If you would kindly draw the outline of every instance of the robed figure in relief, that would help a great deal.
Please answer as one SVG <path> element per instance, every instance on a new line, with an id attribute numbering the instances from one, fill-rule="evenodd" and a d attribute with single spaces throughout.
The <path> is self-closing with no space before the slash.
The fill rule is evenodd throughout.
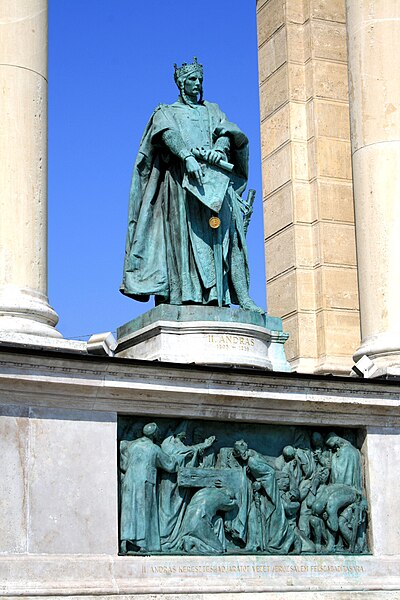
<path id="1" fill-rule="evenodd" d="M 121 497 L 121 518 L 120 522 L 121 552 L 125 553 L 129 551 L 160 551 L 161 547 L 158 508 L 158 470 L 172 472 L 176 470 L 176 461 L 161 450 L 156 441 L 159 431 L 155 422 L 144 425 L 143 436 L 133 441 L 122 441 L 120 447 Z"/>
<path id="2" fill-rule="evenodd" d="M 245 236 L 252 209 L 251 194 L 248 203 L 240 198 L 246 187 L 248 172 L 248 140 L 244 133 L 226 117 L 217 104 L 204 101 L 202 97 L 203 68 L 195 59 L 194 63 L 175 67 L 175 80 L 181 93 L 176 103 L 158 106 L 150 118 L 142 138 L 132 177 L 122 293 L 135 299 L 146 301 L 154 294 L 156 303 L 228 306 L 238 304 L 244 309 L 265 312 L 249 298 L 249 276 L 248 257 Z"/>

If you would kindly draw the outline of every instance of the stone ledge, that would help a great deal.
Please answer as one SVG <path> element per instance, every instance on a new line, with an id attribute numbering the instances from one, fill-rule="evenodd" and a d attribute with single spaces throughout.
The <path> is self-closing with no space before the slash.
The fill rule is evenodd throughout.
<path id="1" fill-rule="evenodd" d="M 83 410 L 114 412 L 125 414 L 198 417 L 279 423 L 321 424 L 321 419 L 328 421 L 330 425 L 383 427 L 387 428 L 400 426 L 400 386 L 397 382 L 309 375 L 310 376 L 253 370 L 170 364 L 73 354 L 12 352 L 0 347 L 0 392 L 2 405 L 16 405 L 66 407 Z M 160 399 L 162 395 L 163 401 L 160 415 Z"/>
<path id="2" fill-rule="evenodd" d="M 269 315 L 262 315 L 256 312 L 248 310 L 209 306 L 187 305 L 180 306 L 164 304 L 161 304 L 118 328 L 117 333 L 118 339 L 137 331 L 157 321 L 170 321 L 174 323 L 190 322 L 195 323 L 200 321 L 248 324 L 265 328 L 271 330 L 282 331 L 282 320 L 278 317 L 273 317 Z"/>
<path id="3" fill-rule="evenodd" d="M 189 593 L 185 592 L 179 593 L 180 592 L 171 594 L 167 593 L 136 594 L 107 594 L 95 595 L 89 594 L 84 596 L 80 595 L 68 594 L 68 600 L 115 600 L 116 596 L 120 600 L 216 600 L 216 595 L 213 593 L 205 593 L 199 592 Z M 400 592 L 389 590 L 373 591 L 371 590 L 359 591 L 335 591 L 331 592 L 311 591 L 301 591 L 301 600 L 399 600 L 400 596 Z M 297 591 L 273 592 L 241 592 L 233 591 L 235 592 L 218 593 L 217 600 L 266 600 L 299 600 L 299 594 Z M 60 596 L 45 595 L 46 600 L 60 600 Z M 25 600 L 36 600 L 36 596 L 19 596 Z"/>
<path id="4" fill-rule="evenodd" d="M 180 556 L 120 557 L 105 555 L 15 555 L 0 558 L 0 595 L 5 596 L 102 595 L 129 595 L 135 598 L 149 594 L 171 594 L 200 598 L 208 594 L 226 594 L 228 598 L 237 594 L 285 593 L 289 591 L 293 594 L 314 593 L 329 593 L 334 597 L 348 598 L 355 592 L 377 592 L 377 597 L 386 598 L 388 592 L 400 590 L 400 557 L 348 556 L 288 556 L 254 555 L 214 557 L 196 556 L 186 557 Z"/>
<path id="5" fill-rule="evenodd" d="M 87 354 L 87 343 L 83 341 L 71 340 L 55 337 L 49 337 L 27 334 L 0 331 L 0 346 L 6 347 L 23 348 L 28 348 L 34 350 L 52 350 L 62 352 L 68 352 L 82 354 Z"/>

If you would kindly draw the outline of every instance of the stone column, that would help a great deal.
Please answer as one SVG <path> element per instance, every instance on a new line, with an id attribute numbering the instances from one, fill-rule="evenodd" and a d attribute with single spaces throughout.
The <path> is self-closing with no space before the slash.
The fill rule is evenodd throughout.
<path id="1" fill-rule="evenodd" d="M 268 310 L 283 319 L 284 330 L 290 334 L 284 349 L 292 369 L 301 372 L 348 374 L 353 364 L 352 356 L 360 341 L 353 197 L 352 191 L 345 11 L 344 0 L 257 0 L 262 163 Z"/>
<path id="2" fill-rule="evenodd" d="M 2 0 L 0 8 L 0 87 L 1 93 L 0 130 L 0 339 L 17 339 L 20 334 L 54 337 L 61 337 L 54 327 L 59 319 L 48 303 L 47 294 L 47 0 Z"/>
<path id="3" fill-rule="evenodd" d="M 400 3 L 396 0 L 347 0 L 348 54 L 352 152 L 358 270 L 362 342 L 354 357 L 355 361 L 367 353 L 380 367 L 400 366 L 400 106 L 400 78 L 398 74 L 398 58 L 400 54 Z"/>

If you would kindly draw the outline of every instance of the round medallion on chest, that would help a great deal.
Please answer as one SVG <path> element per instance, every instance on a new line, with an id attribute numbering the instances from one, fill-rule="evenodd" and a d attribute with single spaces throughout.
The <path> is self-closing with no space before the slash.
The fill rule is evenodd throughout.
<path id="1" fill-rule="evenodd" d="M 218 216 L 212 216 L 209 220 L 209 224 L 212 229 L 216 229 L 220 226 L 221 222 Z"/>

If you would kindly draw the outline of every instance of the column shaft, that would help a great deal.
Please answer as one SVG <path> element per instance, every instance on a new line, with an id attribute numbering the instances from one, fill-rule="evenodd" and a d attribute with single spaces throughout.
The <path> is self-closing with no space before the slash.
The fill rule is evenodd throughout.
<path id="1" fill-rule="evenodd" d="M 362 343 L 354 357 L 356 361 L 365 353 L 383 366 L 400 365 L 400 128 L 400 80 L 398 76 L 397 57 L 400 51 L 400 4 L 395 0 L 347 0 L 348 61 L 353 175 Z"/>
<path id="2" fill-rule="evenodd" d="M 0 68 L 1 100 L 0 123 L 2 134 L 0 139 L 0 335 L 5 332 L 55 337 L 61 336 L 54 328 L 59 318 L 48 304 L 47 295 L 47 0 L 2 0 L 0 11 Z"/>
<path id="3" fill-rule="evenodd" d="M 268 310 L 283 319 L 284 330 L 290 334 L 284 348 L 292 369 L 301 372 L 348 374 L 353 364 L 352 355 L 360 343 L 360 336 L 349 120 L 345 6 L 343 1 L 257 0 L 260 96 L 261 138 Z"/>

